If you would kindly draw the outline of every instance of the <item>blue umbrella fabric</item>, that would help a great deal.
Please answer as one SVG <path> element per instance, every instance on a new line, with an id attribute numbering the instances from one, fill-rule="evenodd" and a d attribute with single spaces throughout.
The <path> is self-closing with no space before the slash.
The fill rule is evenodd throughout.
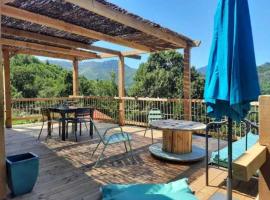
<path id="1" fill-rule="evenodd" d="M 207 107 L 208 115 L 217 119 L 221 119 L 222 117 L 226 116 L 234 120 L 239 121 L 246 116 L 250 108 L 250 102 L 258 100 L 260 93 L 255 57 L 252 31 L 248 4 L 248 0 L 219 0 L 215 16 L 214 32 L 211 51 L 207 70 L 204 96 Z"/>

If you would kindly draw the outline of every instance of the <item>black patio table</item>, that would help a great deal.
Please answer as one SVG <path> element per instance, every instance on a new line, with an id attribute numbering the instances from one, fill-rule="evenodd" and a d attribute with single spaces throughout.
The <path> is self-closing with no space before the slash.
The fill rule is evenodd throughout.
<path id="1" fill-rule="evenodd" d="M 79 109 L 85 108 L 86 109 L 90 109 L 90 116 L 93 120 L 93 113 L 94 109 L 87 107 L 83 107 L 65 106 L 60 106 L 58 107 L 50 107 L 48 108 L 51 113 L 57 113 L 61 115 L 62 130 L 61 132 L 62 136 L 61 136 L 63 141 L 65 141 L 66 137 L 66 131 L 65 127 L 66 127 L 67 114 L 74 113 L 76 118 L 76 111 Z M 94 123 L 90 122 L 90 133 L 91 139 L 93 136 L 93 124 Z M 51 135 L 51 123 L 48 123 L 48 135 Z M 74 127 L 77 127 L 77 123 L 76 126 Z"/>

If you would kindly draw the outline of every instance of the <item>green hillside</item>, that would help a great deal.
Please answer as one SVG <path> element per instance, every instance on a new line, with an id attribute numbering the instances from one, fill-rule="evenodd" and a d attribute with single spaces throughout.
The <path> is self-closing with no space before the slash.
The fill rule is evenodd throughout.
<path id="1" fill-rule="evenodd" d="M 258 72 L 260 81 L 261 91 L 262 94 L 270 94 L 270 80 L 269 82 L 270 76 L 270 63 L 266 63 L 258 67 Z"/>
<path id="2" fill-rule="evenodd" d="M 85 77 L 90 80 L 109 80 L 111 77 L 111 72 L 114 72 L 116 75 L 116 82 L 118 79 L 118 61 L 116 60 L 110 60 L 102 62 L 88 61 L 84 61 L 79 63 L 79 74 L 84 76 Z M 137 70 L 126 65 L 125 66 L 125 74 L 126 88 L 128 88 L 132 85 L 134 76 Z M 72 63 L 68 61 L 60 60 L 48 60 L 49 63 L 52 64 L 58 65 L 68 70 L 72 70 Z"/>

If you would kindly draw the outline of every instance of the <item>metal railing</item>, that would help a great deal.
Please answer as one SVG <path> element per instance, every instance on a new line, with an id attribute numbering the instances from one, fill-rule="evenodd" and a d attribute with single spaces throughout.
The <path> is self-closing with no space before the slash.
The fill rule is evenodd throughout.
<path id="1" fill-rule="evenodd" d="M 48 107 L 65 103 L 73 104 L 77 106 L 90 107 L 95 109 L 94 114 L 94 119 L 113 122 L 118 122 L 119 116 L 119 101 L 122 100 L 118 97 L 110 97 L 89 96 L 85 97 L 73 97 L 51 98 L 40 98 L 18 99 L 12 99 L 12 112 L 13 120 L 32 119 L 38 119 L 41 117 L 40 112 L 40 107 Z M 183 104 L 184 100 L 178 99 L 156 98 L 124 97 L 122 99 L 125 104 L 125 124 L 140 126 L 147 126 L 148 121 L 147 117 L 148 113 L 152 108 L 156 108 L 162 111 L 165 119 L 184 119 Z M 207 124 L 213 120 L 206 115 L 206 106 L 203 100 L 199 99 L 191 99 L 191 110 L 192 120 Z M 244 128 L 241 123 L 234 123 L 234 127 L 233 129 L 235 137 L 242 137 L 244 133 Z M 251 107 L 251 111 L 258 112 L 258 102 L 253 102 Z M 251 115 L 250 120 L 255 123 L 258 123 L 258 115 Z M 226 135 L 226 130 L 224 132 Z"/>

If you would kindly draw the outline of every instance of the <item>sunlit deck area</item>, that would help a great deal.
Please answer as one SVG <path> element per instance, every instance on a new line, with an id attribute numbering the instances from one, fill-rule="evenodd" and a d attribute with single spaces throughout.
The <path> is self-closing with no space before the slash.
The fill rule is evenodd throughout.
<path id="1" fill-rule="evenodd" d="M 32 192 L 13 199 L 41 200 L 58 199 L 56 200 L 69 199 L 89 199 L 94 200 L 101 199 L 100 186 L 109 183 L 163 183 L 168 182 L 182 178 L 188 177 L 192 188 L 199 199 L 208 199 L 217 191 L 226 193 L 226 187 L 224 183 L 227 173 L 225 170 L 210 168 L 210 187 L 205 187 L 205 161 L 190 163 L 170 163 L 156 159 L 149 153 L 148 148 L 152 143 L 149 131 L 145 138 L 143 135 L 145 128 L 132 126 L 123 126 L 124 130 L 133 136 L 132 146 L 134 150 L 135 160 L 125 153 L 125 149 L 123 144 L 108 147 L 105 152 L 106 157 L 98 168 L 93 168 L 101 147 L 91 160 L 91 155 L 98 141 L 98 136 L 94 133 L 94 139 L 90 139 L 88 133 L 85 128 L 79 139 L 79 142 L 75 143 L 72 133 L 67 141 L 60 140 L 58 136 L 57 127 L 55 127 L 52 138 L 45 141 L 46 129 L 44 131 L 41 140 L 37 142 L 37 136 L 39 132 L 41 123 L 25 125 L 16 125 L 11 129 L 6 129 L 6 150 L 8 155 L 26 152 L 32 152 L 36 154 L 40 157 L 40 164 L 38 180 Z M 257 180 L 252 180 L 246 183 L 240 182 L 234 182 L 234 197 L 238 199 L 254 199 L 257 194 Z M 204 147 L 205 143 L 205 137 L 193 135 L 193 143 Z M 216 150 L 217 146 L 217 142 L 212 137 L 209 141 L 210 151 Z M 104 130 L 113 124 L 97 122 L 98 129 Z M 155 142 L 160 141 L 162 135 L 161 131 L 154 130 Z M 227 145 L 224 141 L 221 145 Z"/>

